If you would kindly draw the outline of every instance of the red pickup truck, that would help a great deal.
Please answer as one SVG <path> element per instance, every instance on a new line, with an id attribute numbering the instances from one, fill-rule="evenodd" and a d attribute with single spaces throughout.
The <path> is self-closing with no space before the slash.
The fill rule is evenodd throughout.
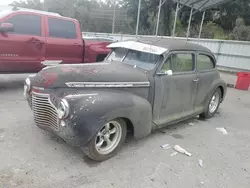
<path id="1" fill-rule="evenodd" d="M 77 20 L 65 17 L 55 13 L 25 9 L 20 9 L 12 8 L 10 9 L 0 10 L 0 73 L 30 73 L 37 72 L 46 66 L 62 63 L 61 64 L 89 63 L 102 61 L 110 51 L 106 46 L 113 41 L 95 40 L 91 39 L 91 40 L 83 38 L 79 22 Z"/>

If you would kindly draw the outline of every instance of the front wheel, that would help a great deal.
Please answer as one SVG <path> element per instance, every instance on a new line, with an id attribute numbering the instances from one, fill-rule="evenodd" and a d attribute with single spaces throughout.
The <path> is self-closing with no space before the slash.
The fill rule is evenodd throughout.
<path id="1" fill-rule="evenodd" d="M 106 123 L 99 132 L 95 135 L 86 148 L 83 148 L 84 153 L 90 157 L 92 159 L 96 161 L 103 161 L 109 159 L 115 155 L 125 141 L 126 138 L 127 128 L 125 121 L 121 119 L 116 119 Z"/>
<path id="2" fill-rule="evenodd" d="M 205 110 L 202 114 L 200 114 L 201 119 L 202 118 L 210 118 L 214 116 L 217 111 L 219 107 L 222 95 L 222 93 L 220 89 L 221 88 L 217 88 L 215 92 L 213 94 L 209 99 L 210 100 L 206 103 Z"/>

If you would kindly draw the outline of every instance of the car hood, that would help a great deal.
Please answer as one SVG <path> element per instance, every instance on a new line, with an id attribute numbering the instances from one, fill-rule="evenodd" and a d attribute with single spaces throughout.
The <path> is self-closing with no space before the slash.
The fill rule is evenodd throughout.
<path id="1" fill-rule="evenodd" d="M 81 64 L 67 65 L 63 65 L 48 67 L 39 72 L 32 80 L 32 86 L 47 88 L 51 88 L 74 87 L 81 87 L 86 83 L 90 86 L 96 83 L 102 84 L 114 83 L 137 83 L 137 84 L 149 82 L 146 72 L 139 68 L 134 68 L 133 66 L 124 64 L 119 62 L 105 62 L 101 63 Z"/>

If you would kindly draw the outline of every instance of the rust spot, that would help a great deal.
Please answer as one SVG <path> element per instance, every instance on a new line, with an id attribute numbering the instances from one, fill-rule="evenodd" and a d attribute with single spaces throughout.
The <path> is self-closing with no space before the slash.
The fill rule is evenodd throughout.
<path id="1" fill-rule="evenodd" d="M 38 82 L 44 87 L 48 87 L 54 84 L 56 81 L 58 77 L 58 74 L 54 73 L 42 73 L 39 75 Z"/>
<path id="2" fill-rule="evenodd" d="M 103 69 L 99 68 L 88 67 L 84 67 L 81 69 L 81 73 L 85 74 L 85 73 L 89 75 L 93 75 L 98 73 Z"/>
<path id="3" fill-rule="evenodd" d="M 81 73 L 80 72 L 80 70 L 76 68 L 70 67 L 63 67 L 61 68 L 62 72 L 68 73 L 69 72 Z"/>

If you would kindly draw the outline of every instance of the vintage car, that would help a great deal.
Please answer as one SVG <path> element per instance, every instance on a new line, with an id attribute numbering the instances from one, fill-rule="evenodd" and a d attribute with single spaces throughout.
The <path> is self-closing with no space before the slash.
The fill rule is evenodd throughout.
<path id="1" fill-rule="evenodd" d="M 203 118 L 210 118 L 214 116 L 225 97 L 227 88 L 225 82 L 221 79 L 217 69 L 215 57 L 210 50 L 202 46 L 184 41 L 161 39 L 146 39 L 142 38 L 138 40 L 117 42 L 109 45 L 112 50 L 104 62 L 91 64 L 59 65 L 45 68 L 36 75 L 29 77 L 25 80 L 24 93 L 33 112 L 36 125 L 43 129 L 53 132 L 68 143 L 79 147 L 92 159 L 98 161 L 106 160 L 114 156 L 124 143 L 127 133 L 131 133 L 136 140 L 148 135 L 154 130 L 199 115 Z"/>

